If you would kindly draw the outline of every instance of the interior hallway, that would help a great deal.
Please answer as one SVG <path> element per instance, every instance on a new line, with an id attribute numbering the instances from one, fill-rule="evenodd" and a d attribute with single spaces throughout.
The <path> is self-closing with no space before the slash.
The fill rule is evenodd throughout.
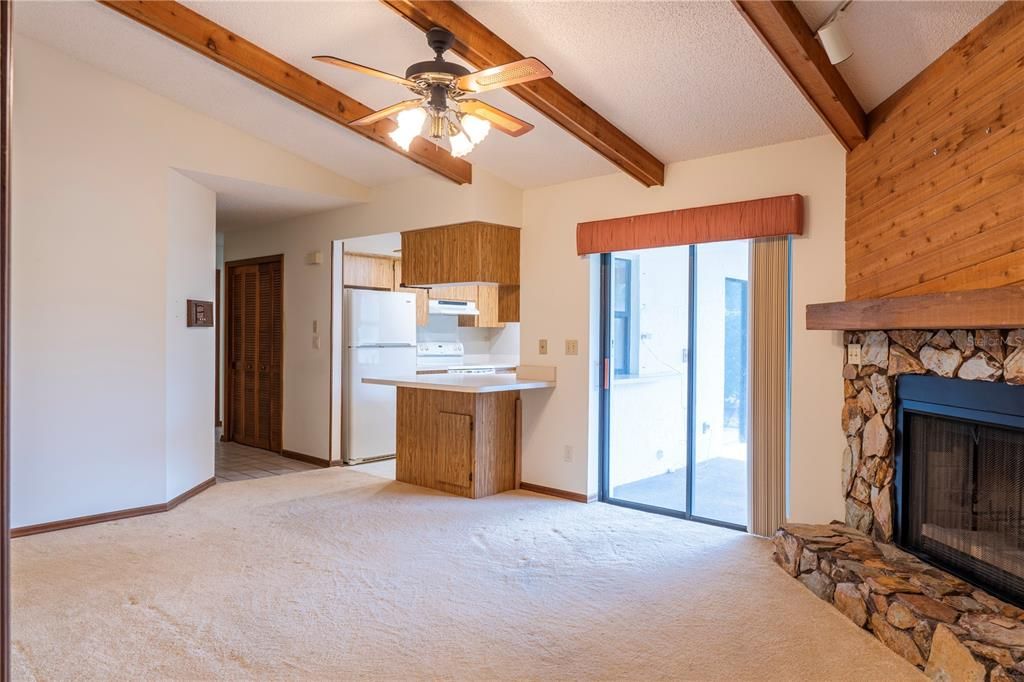
<path id="1" fill-rule="evenodd" d="M 13 671 L 15 679 L 309 679 L 356 678 L 551 679 L 762 679 L 767 669 L 775 679 L 923 679 L 918 671 L 783 572 L 769 559 L 770 543 L 750 535 L 602 504 L 581 504 L 518 490 L 472 501 L 362 473 L 356 468 L 337 467 L 218 485 L 169 512 L 17 539 L 13 544 Z"/>

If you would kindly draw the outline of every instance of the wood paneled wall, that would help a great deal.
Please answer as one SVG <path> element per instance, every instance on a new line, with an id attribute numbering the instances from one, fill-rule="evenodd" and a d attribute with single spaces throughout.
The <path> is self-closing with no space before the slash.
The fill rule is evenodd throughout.
<path id="1" fill-rule="evenodd" d="M 847 155 L 846 251 L 847 299 L 864 299 L 996 287 L 1024 281 L 1024 2 L 1007 2 L 869 115 L 869 139 Z"/>

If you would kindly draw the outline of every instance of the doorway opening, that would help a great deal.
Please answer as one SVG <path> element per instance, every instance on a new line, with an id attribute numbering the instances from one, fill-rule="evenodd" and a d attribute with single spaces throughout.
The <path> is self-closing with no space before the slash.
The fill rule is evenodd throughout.
<path id="1" fill-rule="evenodd" d="M 748 503 L 747 464 L 748 365 L 748 279 L 750 242 L 736 241 L 601 254 L 601 329 L 604 376 L 601 394 L 601 440 L 600 499 L 604 502 L 746 530 Z"/>
<path id="2" fill-rule="evenodd" d="M 285 457 L 276 457 L 282 461 L 267 463 L 265 450 L 282 455 L 283 409 L 283 255 L 225 262 L 225 364 L 223 444 L 217 448 L 217 476 L 225 480 L 260 477 L 251 474 L 262 471 L 268 475 L 296 470 Z"/>

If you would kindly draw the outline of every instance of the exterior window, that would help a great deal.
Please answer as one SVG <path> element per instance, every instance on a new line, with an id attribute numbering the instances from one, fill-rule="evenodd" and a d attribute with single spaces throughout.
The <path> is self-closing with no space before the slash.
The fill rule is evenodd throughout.
<path id="1" fill-rule="evenodd" d="M 614 262 L 614 275 L 613 285 L 615 289 L 614 302 L 614 314 L 612 336 L 612 353 L 614 361 L 614 371 L 617 376 L 637 374 L 637 344 L 634 305 L 637 290 L 633 260 L 629 258 L 615 257 Z"/>
<path id="2" fill-rule="evenodd" d="M 747 434 L 748 353 L 747 342 L 748 316 L 747 312 L 748 282 L 744 280 L 726 277 L 725 281 L 724 368 L 724 399 L 723 426 L 737 430 L 741 441 L 745 442 Z"/>
<path id="3" fill-rule="evenodd" d="M 619 252 L 604 256 L 603 265 L 605 299 L 601 309 L 610 376 L 604 398 L 602 499 L 639 508 L 743 528 L 747 522 L 748 320 L 749 241 L 735 241 Z"/>

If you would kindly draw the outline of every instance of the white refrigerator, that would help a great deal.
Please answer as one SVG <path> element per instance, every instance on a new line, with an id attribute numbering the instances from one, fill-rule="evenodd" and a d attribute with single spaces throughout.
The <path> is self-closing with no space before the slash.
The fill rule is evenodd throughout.
<path id="1" fill-rule="evenodd" d="M 416 294 L 348 289 L 344 291 L 344 329 L 342 456 L 346 464 L 395 455 L 396 446 L 396 387 L 362 384 L 363 377 L 413 377 L 416 373 Z"/>

